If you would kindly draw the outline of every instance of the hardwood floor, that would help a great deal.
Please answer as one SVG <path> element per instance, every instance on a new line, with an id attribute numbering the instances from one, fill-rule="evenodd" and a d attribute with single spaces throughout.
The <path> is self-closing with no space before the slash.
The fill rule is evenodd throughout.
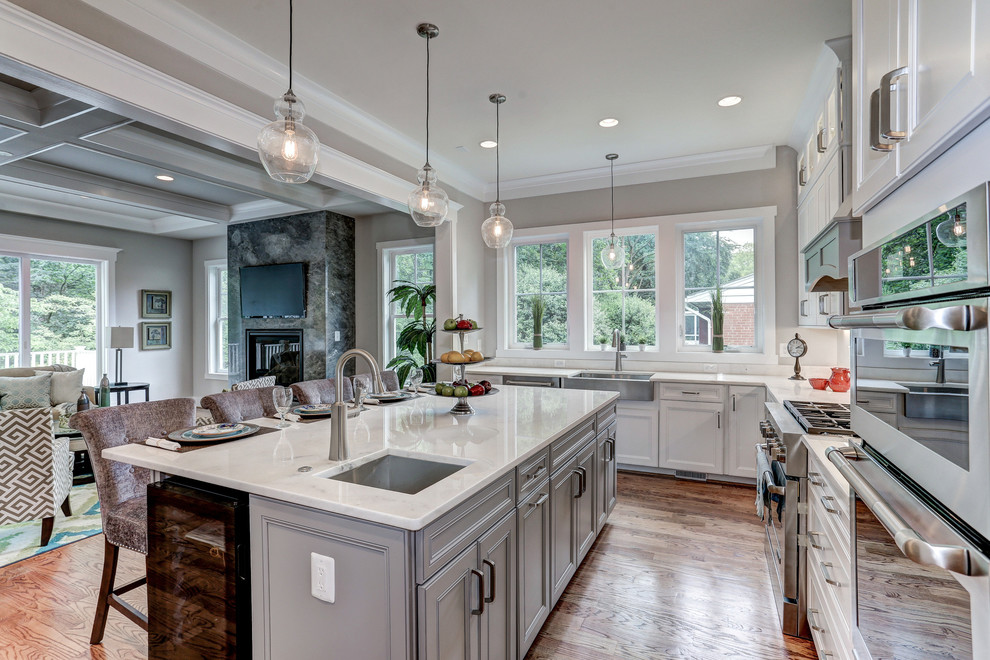
<path id="1" fill-rule="evenodd" d="M 527 656 L 527 660 L 550 658 L 575 660 L 688 658 L 701 660 L 729 658 L 818 660 L 813 644 L 781 634 L 763 552 L 763 528 L 754 513 L 752 487 L 685 481 L 667 477 L 620 473 L 618 503 L 607 525 L 550 616 Z"/>
<path id="2" fill-rule="evenodd" d="M 574 660 L 691 658 L 701 660 L 729 658 L 817 660 L 812 644 L 780 634 L 762 549 L 762 531 L 752 507 L 753 488 L 630 474 L 619 474 L 619 502 L 609 522 L 544 627 L 527 657 L 531 660 L 550 658 Z M 110 612 L 104 644 L 91 647 L 88 642 L 102 563 L 102 536 L 96 536 L 0 569 L 0 658 L 6 660 L 125 659 L 146 657 L 146 634 L 115 611 Z M 143 557 L 124 551 L 118 579 L 131 580 L 143 572 Z M 126 597 L 143 609 L 146 598 L 143 588 Z"/>

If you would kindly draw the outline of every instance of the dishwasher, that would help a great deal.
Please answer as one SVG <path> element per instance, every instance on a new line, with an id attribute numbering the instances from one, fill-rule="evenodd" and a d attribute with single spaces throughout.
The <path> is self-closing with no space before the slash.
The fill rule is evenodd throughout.
<path id="1" fill-rule="evenodd" d="M 502 380 L 502 385 L 511 385 L 531 387 L 561 388 L 561 377 L 520 375 L 503 375 Z"/>

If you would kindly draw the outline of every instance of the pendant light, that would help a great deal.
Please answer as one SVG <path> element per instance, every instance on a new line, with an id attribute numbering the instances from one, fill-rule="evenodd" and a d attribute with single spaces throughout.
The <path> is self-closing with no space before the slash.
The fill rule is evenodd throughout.
<path id="1" fill-rule="evenodd" d="M 500 201 L 500 162 L 499 158 L 500 138 L 499 106 L 506 101 L 506 97 L 498 93 L 489 95 L 489 101 L 496 105 L 496 134 L 495 138 L 496 144 L 496 200 L 490 207 L 491 216 L 482 223 L 482 234 L 484 241 L 488 247 L 498 249 L 506 247 L 511 239 L 513 231 L 513 225 L 505 215 L 505 207 Z"/>
<path id="2" fill-rule="evenodd" d="M 260 160 L 271 178 L 280 182 L 297 184 L 309 181 L 315 171 L 319 157 L 320 143 L 314 132 L 302 123 L 305 113 L 305 108 L 292 91 L 293 12 L 293 1 L 289 0 L 289 86 L 284 95 L 276 99 L 274 106 L 276 120 L 263 128 L 259 134 L 257 140 Z"/>
<path id="3" fill-rule="evenodd" d="M 437 25 L 426 23 L 417 25 L 417 34 L 426 39 L 426 163 L 418 173 L 419 186 L 411 192 L 408 198 L 408 206 L 411 217 L 419 227 L 436 227 L 443 223 L 447 215 L 449 200 L 447 193 L 437 185 L 437 176 L 429 161 L 429 131 L 430 87 L 429 83 L 430 61 L 429 49 L 430 41 L 438 36 L 439 32 Z"/>
<path id="4" fill-rule="evenodd" d="M 937 225 L 935 229 L 936 236 L 941 243 L 948 247 L 965 247 L 967 242 L 966 231 L 966 220 L 959 209 L 957 208 L 949 211 L 948 218 Z"/>
<path id="5" fill-rule="evenodd" d="M 604 266 L 609 269 L 618 269 L 622 267 L 624 263 L 625 251 L 621 238 L 617 243 L 614 231 L 614 161 L 618 158 L 617 154 L 612 153 L 605 156 L 610 164 L 610 188 L 611 210 L 611 231 L 609 239 L 609 243 L 601 252 L 601 260 Z"/>

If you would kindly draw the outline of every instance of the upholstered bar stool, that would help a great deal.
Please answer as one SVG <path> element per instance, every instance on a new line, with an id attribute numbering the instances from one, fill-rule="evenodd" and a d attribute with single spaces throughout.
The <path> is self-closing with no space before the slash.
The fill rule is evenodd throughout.
<path id="1" fill-rule="evenodd" d="M 326 404 L 336 403 L 336 388 L 335 379 L 319 379 L 294 383 L 291 387 L 297 400 L 303 405 Z M 346 377 L 343 381 L 343 396 L 342 400 L 347 401 L 353 398 L 353 394 L 350 379 Z"/>
<path id="2" fill-rule="evenodd" d="M 398 391 L 400 388 L 398 378 L 396 371 L 389 369 L 381 370 L 381 380 L 387 391 Z M 352 380 L 355 385 L 359 380 L 364 384 L 366 392 L 372 392 L 372 375 L 367 373 L 355 375 Z"/>
<path id="3" fill-rule="evenodd" d="M 105 543 L 103 574 L 90 643 L 95 645 L 102 641 L 110 606 L 147 631 L 147 617 L 119 596 L 145 584 L 146 577 L 114 587 L 120 547 L 147 555 L 147 488 L 152 477 L 149 470 L 101 458 L 102 450 L 131 443 L 143 443 L 149 437 L 165 437 L 168 433 L 193 426 L 195 417 L 195 402 L 191 399 L 170 399 L 94 409 L 77 413 L 72 419 L 75 428 L 82 433 L 88 448 L 100 501 Z"/>
<path id="4" fill-rule="evenodd" d="M 215 423 L 236 423 L 244 420 L 277 415 L 273 399 L 273 387 L 260 388 L 241 390 L 210 395 L 201 398 L 200 406 L 209 410 Z"/>

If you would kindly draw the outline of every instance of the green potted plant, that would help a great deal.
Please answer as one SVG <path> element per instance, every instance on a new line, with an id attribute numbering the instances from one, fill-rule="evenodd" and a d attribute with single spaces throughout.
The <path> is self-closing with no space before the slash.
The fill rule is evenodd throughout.
<path id="1" fill-rule="evenodd" d="M 598 334 L 595 339 L 595 344 L 600 346 L 602 351 L 606 351 L 607 343 L 608 342 L 607 337 L 603 334 Z"/>
<path id="2" fill-rule="evenodd" d="M 639 349 L 641 352 L 645 351 L 649 340 L 644 334 L 638 340 Z"/>
<path id="3" fill-rule="evenodd" d="M 405 315 L 412 318 L 413 322 L 403 328 L 396 340 L 396 347 L 399 354 L 387 363 L 387 368 L 395 368 L 400 385 L 404 385 L 409 374 L 413 369 L 422 368 L 425 382 L 434 382 L 436 378 L 436 367 L 432 364 L 435 329 L 435 320 L 426 316 L 427 307 L 434 303 L 436 298 L 436 288 L 434 284 L 418 285 L 408 281 L 397 280 L 394 287 L 388 291 L 389 303 L 399 305 Z"/>
<path id="4" fill-rule="evenodd" d="M 910 357 L 911 351 L 913 347 L 913 344 L 908 342 L 900 342 L 900 346 L 903 352 L 903 357 Z"/>
<path id="5" fill-rule="evenodd" d="M 716 353 L 721 353 L 724 349 L 723 328 L 724 312 L 721 288 L 717 286 L 711 295 L 712 314 L 711 318 L 712 326 L 712 351 Z"/>
<path id="6" fill-rule="evenodd" d="M 543 318 L 546 306 L 545 302 L 542 295 L 536 295 L 531 299 L 533 322 L 533 346 L 534 350 L 538 350 L 542 349 L 543 343 L 542 330 Z"/>

